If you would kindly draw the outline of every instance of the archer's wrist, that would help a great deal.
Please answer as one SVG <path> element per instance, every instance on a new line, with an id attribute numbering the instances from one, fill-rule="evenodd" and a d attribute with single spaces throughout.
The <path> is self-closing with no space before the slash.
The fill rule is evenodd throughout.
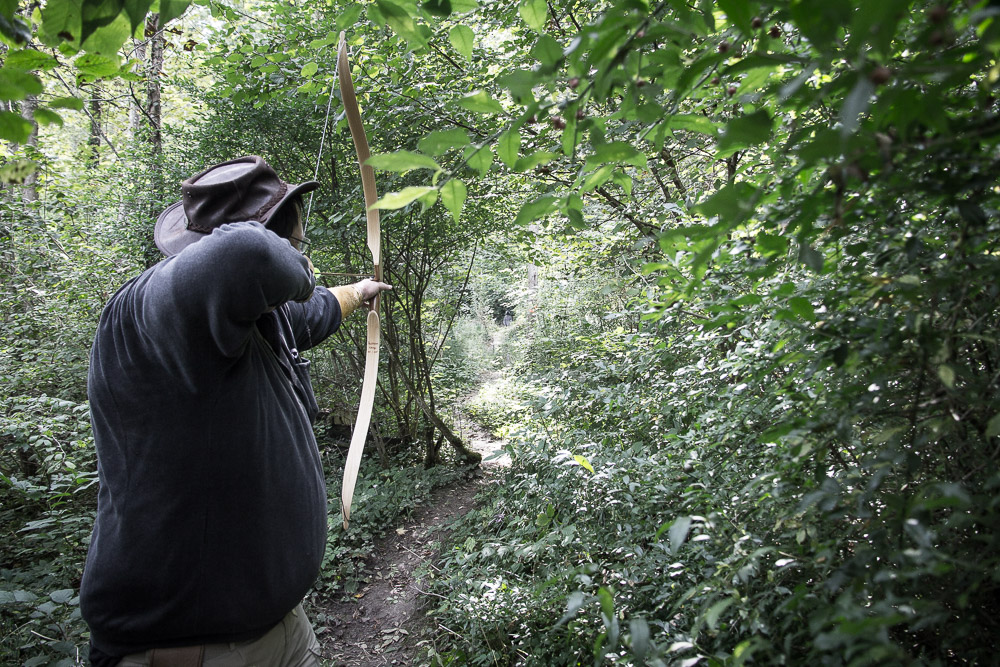
<path id="1" fill-rule="evenodd" d="M 329 288 L 340 304 L 342 318 L 346 318 L 362 304 L 362 296 L 359 290 L 353 285 L 346 285 Z"/>

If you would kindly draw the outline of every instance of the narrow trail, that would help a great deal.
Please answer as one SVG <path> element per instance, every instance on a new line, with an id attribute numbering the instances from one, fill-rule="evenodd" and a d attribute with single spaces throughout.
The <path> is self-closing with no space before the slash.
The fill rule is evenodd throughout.
<path id="1" fill-rule="evenodd" d="M 423 579 L 434 565 L 444 540 L 450 535 L 452 525 L 475 507 L 475 497 L 483 483 L 499 468 L 510 464 L 506 456 L 487 460 L 501 448 L 503 443 L 475 426 L 466 424 L 465 431 L 471 448 L 481 453 L 484 460 L 472 477 L 435 491 L 429 500 L 416 509 L 409 521 L 376 541 L 374 551 L 366 565 L 372 580 L 350 600 L 328 602 L 326 613 L 333 621 L 325 628 L 316 627 L 326 665 L 330 667 L 379 667 L 387 665 L 416 665 L 426 621 L 422 604 Z"/>

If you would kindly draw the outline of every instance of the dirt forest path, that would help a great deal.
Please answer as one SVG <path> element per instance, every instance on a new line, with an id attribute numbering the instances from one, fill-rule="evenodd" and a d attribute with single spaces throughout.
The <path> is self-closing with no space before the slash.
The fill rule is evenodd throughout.
<path id="1" fill-rule="evenodd" d="M 327 605 L 326 614 L 334 621 L 324 630 L 317 628 L 326 667 L 371 667 L 391 665 L 408 666 L 417 664 L 426 625 L 421 600 L 424 585 L 421 579 L 434 564 L 453 523 L 473 509 L 475 496 L 484 482 L 499 468 L 510 464 L 508 456 L 490 459 L 503 444 L 475 425 L 466 425 L 465 431 L 471 448 L 481 453 L 484 461 L 471 477 L 435 491 L 427 501 L 415 510 L 411 519 L 378 540 L 367 565 L 372 580 L 349 601 L 333 601 Z"/>

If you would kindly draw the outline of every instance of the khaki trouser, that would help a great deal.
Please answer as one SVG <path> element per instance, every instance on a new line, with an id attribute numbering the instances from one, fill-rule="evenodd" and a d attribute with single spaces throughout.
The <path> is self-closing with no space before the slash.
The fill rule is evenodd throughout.
<path id="1" fill-rule="evenodd" d="M 310 623 L 300 605 L 294 609 L 276 626 L 261 638 L 246 642 L 205 645 L 202 664 L 206 667 L 319 667 L 320 647 Z M 117 667 L 155 667 L 153 660 L 153 649 L 145 652 L 132 654 L 124 657 Z"/>

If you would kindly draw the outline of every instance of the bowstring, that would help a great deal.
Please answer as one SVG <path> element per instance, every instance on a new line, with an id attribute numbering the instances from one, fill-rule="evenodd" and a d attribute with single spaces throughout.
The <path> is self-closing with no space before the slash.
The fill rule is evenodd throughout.
<path id="1" fill-rule="evenodd" d="M 335 61 L 335 67 L 325 116 L 323 130 L 321 136 L 321 142 L 315 166 L 313 180 L 317 181 L 327 134 L 335 87 L 335 83 L 338 79 L 339 69 L 339 57 Z M 306 214 L 303 223 L 303 235 L 305 234 L 312 208 L 315 189 L 310 194 Z"/>

